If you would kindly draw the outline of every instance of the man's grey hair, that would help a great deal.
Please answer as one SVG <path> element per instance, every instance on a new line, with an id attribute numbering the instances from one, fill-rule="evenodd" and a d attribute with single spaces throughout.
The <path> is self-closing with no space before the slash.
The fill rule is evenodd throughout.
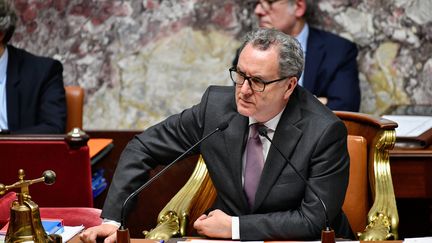
<path id="1" fill-rule="evenodd" d="M 17 21 L 17 16 L 14 8 L 11 2 L 7 0 L 0 0 L 0 31 L 3 35 L 3 40 L 2 42 L 4 45 L 8 43 L 14 33 Z"/>
<path id="2" fill-rule="evenodd" d="M 245 40 L 243 44 L 240 49 L 240 54 L 246 45 L 251 44 L 253 48 L 256 48 L 260 50 L 267 50 L 270 48 L 275 47 L 279 52 L 279 73 L 280 77 L 297 77 L 298 80 L 302 73 L 304 65 L 304 58 L 303 51 L 299 42 L 295 38 L 288 35 L 280 31 L 275 29 L 260 28 L 250 32 L 246 35 Z"/>

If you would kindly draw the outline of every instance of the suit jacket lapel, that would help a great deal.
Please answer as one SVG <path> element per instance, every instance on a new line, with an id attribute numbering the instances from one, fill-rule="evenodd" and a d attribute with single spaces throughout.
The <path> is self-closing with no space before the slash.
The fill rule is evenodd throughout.
<path id="1" fill-rule="evenodd" d="M 289 102 L 282 115 L 277 127 L 273 138 L 273 142 L 281 151 L 287 159 L 290 159 L 291 155 L 295 150 L 297 144 L 303 133 L 294 125 L 301 119 L 301 114 L 297 97 L 293 94 L 291 97 Z M 283 169 L 286 166 L 287 162 L 278 152 L 273 145 L 271 145 L 263 170 L 257 191 L 254 206 L 252 211 L 256 210 L 260 206 L 275 183 Z"/>
<path id="2" fill-rule="evenodd" d="M 20 95 L 18 87 L 19 81 L 20 83 L 19 76 L 19 56 L 17 56 L 15 51 L 13 47 L 7 46 L 8 50 L 8 54 L 7 75 L 6 80 L 7 106 L 7 110 L 8 124 L 9 130 L 13 130 L 18 127 L 19 122 L 20 106 L 20 101 L 19 97 Z"/>
<path id="3" fill-rule="evenodd" d="M 305 88 L 313 93 L 316 89 L 315 85 L 316 85 L 317 76 L 319 72 L 318 68 L 320 67 L 323 60 L 325 54 L 323 48 L 322 48 L 324 44 L 316 29 L 310 28 L 309 36 L 308 37 L 305 64 L 304 78 L 303 85 Z"/>
<path id="4" fill-rule="evenodd" d="M 234 176 L 233 180 L 234 180 L 236 191 L 238 191 L 239 198 L 243 201 L 243 205 L 248 209 L 248 205 L 246 197 L 244 195 L 242 181 L 242 156 L 245 144 L 243 139 L 247 136 L 248 118 L 237 113 L 231 121 L 229 126 L 225 132 L 225 142 L 228 152 L 230 156 L 230 160 L 228 161 L 229 165 Z"/>

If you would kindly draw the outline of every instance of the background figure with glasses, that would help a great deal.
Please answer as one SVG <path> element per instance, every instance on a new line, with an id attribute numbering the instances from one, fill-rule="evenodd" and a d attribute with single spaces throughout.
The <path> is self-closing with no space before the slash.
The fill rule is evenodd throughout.
<path id="1" fill-rule="evenodd" d="M 105 220 L 120 221 L 121 202 L 147 179 L 148 170 L 159 164 L 167 164 L 225 121 L 230 121 L 227 128 L 204 141 L 193 153 L 202 154 L 218 195 L 213 207 L 195 221 L 194 226 L 198 233 L 207 237 L 249 240 L 294 240 L 319 239 L 325 220 L 323 209 L 319 201 L 269 142 L 257 134 L 257 126 L 263 127 L 275 144 L 296 167 L 299 172 L 310 182 L 327 206 L 331 226 L 339 237 L 350 238 L 352 234 L 348 221 L 341 208 L 344 200 L 349 174 L 349 159 L 347 149 L 347 132 L 343 123 L 325 106 L 311 94 L 297 84 L 303 69 L 303 53 L 297 40 L 279 31 L 272 29 L 259 29 L 248 34 L 240 53 L 238 65 L 230 69 L 230 76 L 236 86 L 209 86 L 200 103 L 148 129 L 136 137 L 128 144 L 119 161 L 102 213 Z M 111 221 L 84 231 L 80 238 L 85 242 L 94 242 L 96 236 L 105 237 L 111 235 L 107 242 L 114 242 L 117 226 Z"/>
<path id="2" fill-rule="evenodd" d="M 252 0 L 249 5 L 254 12 L 258 19 L 260 27 L 277 29 L 289 35 L 296 37 L 302 46 L 305 56 L 305 64 L 304 73 L 298 82 L 303 87 L 310 91 L 332 110 L 359 111 L 361 97 L 359 83 L 359 77 L 356 60 L 357 54 L 357 48 L 355 44 L 345 39 L 328 32 L 317 29 L 309 26 L 306 19 L 310 12 L 313 2 L 306 0 Z M 237 64 L 237 56 L 233 62 L 234 66 Z"/>
<path id="3" fill-rule="evenodd" d="M 66 108 L 65 91 L 63 81 L 63 66 L 59 61 L 46 57 L 36 56 L 22 49 L 20 49 L 8 44 L 14 33 L 18 18 L 12 4 L 12 1 L 4 0 L 0 0 L 0 133 L 27 134 L 55 134 L 64 133 L 66 125 Z"/>

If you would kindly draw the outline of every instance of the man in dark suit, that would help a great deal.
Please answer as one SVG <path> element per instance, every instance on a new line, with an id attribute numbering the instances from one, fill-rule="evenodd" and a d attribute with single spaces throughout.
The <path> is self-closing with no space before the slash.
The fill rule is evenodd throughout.
<path id="1" fill-rule="evenodd" d="M 299 79 L 299 84 L 311 92 L 332 110 L 359 111 L 361 96 L 360 97 L 359 77 L 356 60 L 357 52 L 357 48 L 355 44 L 345 39 L 328 32 L 309 27 L 306 21 L 307 0 L 262 0 L 253 2 L 252 6 L 259 21 L 260 27 L 271 28 L 275 28 L 289 35 L 296 37 L 300 42 L 305 53 L 305 65 L 303 78 Z M 232 62 L 236 66 L 236 59 Z"/>
<path id="2" fill-rule="evenodd" d="M 226 120 L 230 124 L 224 131 L 214 134 L 202 143 L 195 153 L 202 153 L 217 193 L 217 197 L 212 211 L 198 218 L 194 225 L 198 233 L 208 237 L 249 240 L 319 239 L 325 222 L 324 212 L 319 200 L 298 176 L 267 139 L 256 134 L 255 126 L 263 126 L 275 144 L 309 182 L 327 206 L 330 223 L 338 236 L 348 238 L 352 236 L 349 224 L 341 208 L 344 200 L 349 174 L 349 159 L 347 151 L 347 132 L 343 123 L 311 94 L 296 84 L 302 72 L 304 60 L 300 44 L 293 38 L 275 29 L 260 29 L 249 34 L 241 51 L 237 67 L 230 69 L 231 78 L 236 85 L 230 87 L 211 86 L 206 91 L 200 103 L 148 129 L 136 137 L 128 144 L 119 161 L 102 213 L 105 219 L 119 221 L 122 203 L 128 195 L 145 182 L 149 170 L 158 164 L 170 162 Z M 95 242 L 96 237 L 108 237 L 105 242 L 114 242 L 117 226 L 111 221 L 84 231 L 80 238 L 85 242 Z M 250 163 L 262 163 L 250 170 Z M 252 149 L 257 153 L 251 157 Z"/>
<path id="3" fill-rule="evenodd" d="M 7 44 L 12 36 L 15 29 L 17 18 L 13 8 L 7 0 L 0 0 L 0 130 L 12 133 L 42 134 L 65 133 L 66 115 L 66 108 L 65 93 L 62 74 L 63 70 L 62 64 L 58 61 L 49 58 L 36 56 L 21 49 L 19 49 Z"/>

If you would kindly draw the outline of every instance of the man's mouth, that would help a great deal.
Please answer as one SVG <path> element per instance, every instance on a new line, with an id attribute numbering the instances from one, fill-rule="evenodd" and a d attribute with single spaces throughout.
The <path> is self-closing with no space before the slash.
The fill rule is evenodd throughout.
<path id="1" fill-rule="evenodd" d="M 260 27 L 264 27 L 267 28 L 272 27 L 271 23 L 270 23 L 266 21 L 260 21 L 259 24 Z"/>
<path id="2" fill-rule="evenodd" d="M 252 102 L 246 99 L 240 97 L 239 100 L 244 103 L 248 104 L 252 104 Z"/>

